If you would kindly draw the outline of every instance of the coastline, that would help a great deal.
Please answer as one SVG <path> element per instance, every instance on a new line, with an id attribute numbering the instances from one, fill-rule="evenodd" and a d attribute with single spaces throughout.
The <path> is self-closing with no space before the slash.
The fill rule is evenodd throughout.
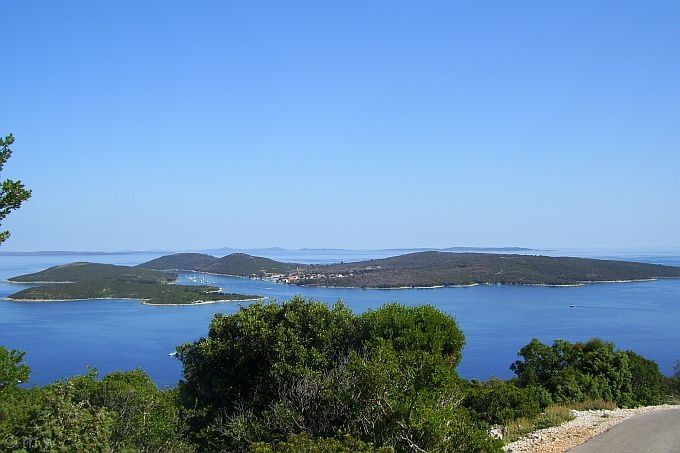
<path id="1" fill-rule="evenodd" d="M 581 287 L 590 285 L 610 283 L 622 283 L 651 282 L 661 280 L 676 279 L 680 279 L 680 277 L 653 277 L 655 278 L 643 279 L 621 280 L 583 281 L 575 283 L 556 284 L 542 283 L 493 283 L 489 282 L 452 285 L 416 286 L 374 287 L 345 286 L 309 285 L 299 285 L 274 282 L 275 283 L 290 286 L 296 286 L 308 288 L 324 288 L 347 289 L 384 290 L 430 289 L 447 288 L 466 288 L 478 286 L 515 286 L 538 287 L 553 287 L 557 288 L 566 287 Z M 248 279 L 250 277 L 239 277 Z"/>
<path id="2" fill-rule="evenodd" d="M 422 290 L 448 288 L 469 288 L 482 285 L 491 286 L 528 286 L 543 287 L 566 288 L 581 287 L 593 284 L 649 282 L 670 279 L 679 279 L 680 277 L 653 277 L 641 279 L 604 280 L 581 281 L 570 283 L 555 284 L 543 283 L 476 283 L 445 285 L 419 286 L 370 287 L 352 286 L 321 285 L 307 284 L 283 283 L 267 278 L 244 276 L 178 269 L 164 270 L 189 274 L 202 274 L 223 277 L 265 281 L 273 284 L 306 288 L 353 289 L 388 291 L 401 290 Z M 202 305 L 216 303 L 264 301 L 271 298 L 267 296 L 254 298 L 236 299 L 201 300 L 184 304 L 174 304 L 150 303 L 148 299 L 121 297 L 76 298 L 64 299 L 37 299 L 15 298 L 9 296 L 2 298 L 9 302 L 40 303 L 101 300 L 135 300 L 140 302 L 144 305 L 155 306 L 173 306 Z M 63 284 L 74 283 L 69 281 L 33 281 L 27 282 L 21 281 L 3 280 L 7 283 L 26 285 L 55 284 Z M 176 279 L 167 284 L 177 284 L 182 275 L 177 275 Z M 213 293 L 222 292 L 225 288 L 219 287 Z"/>
<path id="3" fill-rule="evenodd" d="M 229 299 L 209 301 L 197 301 L 192 303 L 186 304 L 155 304 L 142 301 L 142 305 L 155 306 L 186 306 L 203 305 L 220 303 L 241 302 L 247 302 L 264 301 L 270 298 L 267 296 L 257 298 L 241 299 Z"/>
<path id="4" fill-rule="evenodd" d="M 15 281 L 7 279 L 6 279 L 2 281 L 3 283 L 14 284 L 23 284 L 27 285 L 36 284 L 36 285 L 43 284 L 64 284 L 75 283 L 77 282 L 69 281 Z"/>
<path id="5" fill-rule="evenodd" d="M 319 288 L 342 289 L 351 289 L 374 290 L 397 290 L 420 289 L 429 289 L 452 288 L 464 288 L 478 286 L 481 284 L 477 283 L 458 285 L 445 285 L 423 286 L 410 286 L 388 287 L 368 287 L 346 286 L 320 285 L 299 285 L 274 282 L 273 283 L 289 286 L 294 286 L 306 288 Z"/>
<path id="6" fill-rule="evenodd" d="M 588 280 L 571 283 L 494 283 L 490 282 L 448 285 L 418 286 L 371 287 L 351 286 L 323 285 L 284 283 L 279 282 L 265 278 L 207 272 L 193 270 L 173 269 L 167 269 L 167 271 L 201 274 L 250 280 L 267 281 L 276 284 L 309 288 L 353 289 L 376 290 L 396 290 L 419 289 L 458 288 L 466 288 L 484 285 L 491 286 L 527 286 L 550 287 L 580 287 L 592 284 L 611 283 L 624 283 L 647 282 L 670 279 L 680 279 L 680 277 L 653 277 L 642 279 L 608 280 Z"/>
<path id="7" fill-rule="evenodd" d="M 584 281 L 580 282 L 583 284 L 588 284 L 609 283 L 625 283 L 642 282 L 655 281 L 665 279 L 676 279 L 680 278 L 680 277 L 649 277 L 651 278 L 639 279 L 617 280 L 606 280 Z"/>
<path id="8" fill-rule="evenodd" d="M 449 288 L 466 288 L 484 285 L 500 285 L 533 286 L 583 286 L 584 283 L 559 285 L 544 284 L 500 283 L 475 283 L 446 285 L 416 286 L 373 287 L 349 286 L 323 285 L 283 283 L 265 278 L 208 272 L 194 270 L 176 269 L 163 269 L 169 271 L 209 275 L 250 280 L 266 281 L 276 284 L 288 286 L 295 286 L 305 288 L 319 288 L 342 289 L 384 290 L 430 289 Z M 173 283 L 179 281 L 179 277 Z"/>
<path id="9" fill-rule="evenodd" d="M 57 299 L 19 299 L 8 296 L 3 298 L 3 300 L 12 302 L 33 303 L 71 302 L 78 301 L 118 300 L 128 300 L 140 302 L 141 304 L 151 306 L 185 306 L 202 305 L 216 303 L 241 302 L 261 301 L 270 298 L 266 296 L 257 298 L 241 299 L 223 299 L 211 301 L 198 301 L 185 304 L 156 304 L 147 302 L 150 299 L 144 299 L 124 297 L 109 297 L 87 298 Z"/>

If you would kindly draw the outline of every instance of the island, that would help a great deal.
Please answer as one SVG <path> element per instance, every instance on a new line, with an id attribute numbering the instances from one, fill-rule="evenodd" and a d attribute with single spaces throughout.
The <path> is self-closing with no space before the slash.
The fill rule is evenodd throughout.
<path id="1" fill-rule="evenodd" d="M 140 268 L 159 270 L 183 270 L 271 280 L 281 283 L 309 286 L 375 288 L 402 288 L 462 286 L 485 284 L 536 285 L 579 285 L 597 282 L 618 282 L 667 278 L 680 278 L 680 267 L 622 261 L 569 257 L 555 257 L 536 255 L 480 253 L 460 253 L 436 251 L 425 251 L 381 259 L 347 263 L 315 265 L 280 262 L 266 258 L 236 253 L 219 258 L 214 256 L 195 253 L 183 253 L 164 256 L 139 265 Z"/>
<path id="2" fill-rule="evenodd" d="M 165 256 L 140 264 L 139 268 L 179 271 L 193 271 L 223 275 L 246 277 L 262 277 L 280 274 L 287 274 L 299 271 L 309 265 L 280 262 L 267 258 L 249 255 L 244 253 L 233 253 L 220 258 L 202 253 L 178 253 Z"/>
<path id="3" fill-rule="evenodd" d="M 186 305 L 206 303 L 263 299 L 259 296 L 221 293 L 219 287 L 191 285 L 178 285 L 173 283 L 178 277 L 176 273 L 172 272 L 117 265 L 81 262 L 77 262 L 49 268 L 40 272 L 9 278 L 9 282 L 18 283 L 37 284 L 37 286 L 24 289 L 9 296 L 7 300 L 32 302 L 82 300 L 91 299 L 136 299 L 150 305 Z"/>

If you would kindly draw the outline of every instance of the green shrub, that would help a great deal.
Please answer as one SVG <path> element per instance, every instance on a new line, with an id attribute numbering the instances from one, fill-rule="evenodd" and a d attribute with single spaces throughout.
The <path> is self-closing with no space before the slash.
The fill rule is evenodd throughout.
<path id="1" fill-rule="evenodd" d="M 387 447 L 376 448 L 371 445 L 355 439 L 350 436 L 346 436 L 342 439 L 328 438 L 313 438 L 308 434 L 291 434 L 286 441 L 268 443 L 262 442 L 256 442 L 252 444 L 251 449 L 252 453 L 390 453 L 395 450 Z"/>
<path id="2" fill-rule="evenodd" d="M 104 409 L 112 413 L 113 421 L 110 444 L 114 451 L 132 450 L 175 452 L 189 451 L 189 448 L 180 435 L 182 424 L 179 413 L 179 405 L 176 390 L 159 390 L 149 375 L 138 369 L 127 372 L 116 372 L 106 375 L 99 381 L 93 380 L 84 384 L 88 391 L 83 400 L 93 407 Z"/>
<path id="3" fill-rule="evenodd" d="M 596 339 L 583 343 L 572 343 L 562 340 L 556 340 L 552 346 L 548 346 L 535 339 L 518 352 L 522 359 L 515 362 L 510 368 L 517 374 L 517 382 L 521 387 L 539 386 L 547 390 L 555 402 L 577 402 L 598 399 L 615 402 L 622 406 L 632 406 L 646 404 L 655 404 L 662 400 L 666 391 L 663 378 L 656 364 L 630 351 L 626 352 L 617 350 L 612 343 Z"/>
<path id="4" fill-rule="evenodd" d="M 680 377 L 672 377 L 670 378 L 666 378 L 666 385 L 669 390 L 670 393 L 675 395 L 676 396 L 680 397 Z"/>
<path id="5" fill-rule="evenodd" d="M 455 368 L 459 364 L 463 347 L 465 342 L 463 334 L 452 317 L 428 305 L 408 307 L 397 304 L 387 304 L 376 310 L 370 310 L 359 317 L 360 333 L 360 340 L 363 344 L 381 340 L 388 340 L 396 352 L 411 352 L 416 351 L 440 355 L 446 358 L 450 366 Z"/>
<path id="6" fill-rule="evenodd" d="M 482 383 L 474 382 L 467 390 L 463 405 L 469 409 L 475 418 L 490 425 L 503 424 L 520 417 L 534 417 L 543 409 L 551 403 L 551 398 L 547 391 L 539 387 L 533 387 L 520 388 L 513 384 L 496 379 Z"/>
<path id="7" fill-rule="evenodd" d="M 498 447 L 458 405 L 461 398 L 460 382 L 455 371 L 465 339 L 454 319 L 429 306 L 407 307 L 392 303 L 357 316 L 340 303 L 330 308 L 322 303 L 296 298 L 282 304 L 253 304 L 230 316 L 215 316 L 208 337 L 179 348 L 185 371 L 180 387 L 192 438 L 200 450 L 244 451 L 254 444 L 260 448 L 279 449 L 334 448 L 348 436 L 361 443 L 361 448 L 385 447 L 400 451 L 497 451 Z"/>
<path id="8" fill-rule="evenodd" d="M 656 363 L 641 356 L 632 351 L 627 351 L 628 358 L 632 376 L 631 385 L 631 390 L 633 403 L 637 405 L 651 405 L 658 404 L 664 400 L 668 393 L 668 389 L 665 384 L 664 376 L 660 373 L 658 365 Z"/>
<path id="9" fill-rule="evenodd" d="M 14 350 L 8 350 L 0 345 L 0 398 L 5 394 L 16 389 L 19 384 L 27 381 L 30 374 L 30 369 L 23 361 L 24 353 Z"/>
<path id="10" fill-rule="evenodd" d="M 193 450 L 182 438 L 182 422 L 179 417 L 179 406 L 175 391 L 160 391 L 148 375 L 139 370 L 123 373 L 112 373 L 97 381 L 96 370 L 91 370 L 88 374 L 75 377 L 40 388 L 18 389 L 0 402 L 0 451 L 13 451 L 22 448 L 27 451 L 142 451 L 185 452 Z"/>
<path id="11" fill-rule="evenodd" d="M 6 403 L 10 409 L 0 422 L 0 451 L 59 451 L 104 451 L 108 450 L 113 422 L 111 414 L 106 410 L 89 407 L 87 404 L 74 400 L 72 387 L 63 381 L 44 388 L 35 388 L 18 392 Z"/>

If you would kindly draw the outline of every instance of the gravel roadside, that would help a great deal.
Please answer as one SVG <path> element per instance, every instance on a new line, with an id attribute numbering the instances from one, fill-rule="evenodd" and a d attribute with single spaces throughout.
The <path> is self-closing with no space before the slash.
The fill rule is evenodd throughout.
<path id="1" fill-rule="evenodd" d="M 508 453 L 562 453 L 605 431 L 628 418 L 635 415 L 657 410 L 672 409 L 679 409 L 680 405 L 658 405 L 627 409 L 584 411 L 572 411 L 577 418 L 559 426 L 543 429 L 530 434 L 523 438 L 504 446 L 504 451 Z"/>

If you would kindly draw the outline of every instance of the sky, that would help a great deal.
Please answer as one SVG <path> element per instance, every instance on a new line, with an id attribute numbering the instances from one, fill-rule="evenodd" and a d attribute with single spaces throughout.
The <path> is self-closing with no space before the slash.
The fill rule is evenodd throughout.
<path id="1" fill-rule="evenodd" d="M 165 1 L 59 2 L 17 1 L 3 3 L 0 134 L 15 134 L 14 154 L 0 176 L 21 180 L 34 191 L 31 199 L 2 223 L 13 235 L 2 247 L 5 251 L 194 249 L 220 247 L 329 247 L 354 248 L 485 246 L 563 247 L 680 247 L 680 1 L 395 2 L 391 1 L 197 2 Z"/>

